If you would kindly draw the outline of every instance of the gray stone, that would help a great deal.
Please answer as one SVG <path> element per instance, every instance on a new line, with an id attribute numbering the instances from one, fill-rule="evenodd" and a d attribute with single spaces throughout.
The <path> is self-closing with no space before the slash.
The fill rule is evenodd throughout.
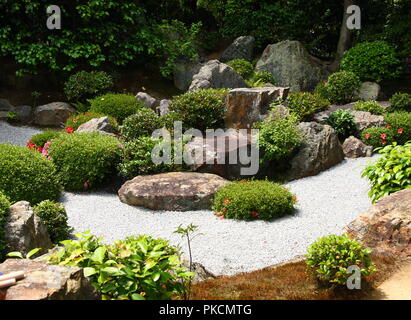
<path id="1" fill-rule="evenodd" d="M 159 115 L 162 116 L 168 114 L 170 111 L 170 106 L 172 102 L 172 100 L 164 99 L 160 101 L 159 105 L 156 110 Z"/>
<path id="2" fill-rule="evenodd" d="M 109 120 L 107 116 L 104 117 L 98 118 L 94 118 L 83 124 L 79 126 L 76 132 L 94 132 L 107 133 L 111 134 L 116 132 L 110 123 Z"/>
<path id="3" fill-rule="evenodd" d="M 141 102 L 144 106 L 151 109 L 155 111 L 159 103 L 157 100 L 148 94 L 144 92 L 138 92 L 136 96 L 135 96 L 137 100 Z"/>
<path id="4" fill-rule="evenodd" d="M 121 201 L 130 205 L 145 207 L 154 210 L 161 210 L 184 211 L 210 209 L 213 196 L 216 191 L 227 183 L 226 180 L 216 175 L 187 172 L 169 172 L 171 173 L 158 174 L 154 175 L 138 176 L 133 179 L 126 182 L 121 188 L 118 193 Z"/>
<path id="5" fill-rule="evenodd" d="M 14 204 L 10 207 L 10 213 L 5 225 L 5 239 L 8 252 L 17 251 L 26 254 L 33 249 L 38 248 L 42 249 L 39 254 L 47 252 L 48 249 L 52 248 L 52 244 L 47 229 L 38 216 L 35 215 L 29 203 L 25 201 L 21 201 Z"/>
<path id="6" fill-rule="evenodd" d="M 293 158 L 290 163 L 291 167 L 286 175 L 289 180 L 293 180 L 309 176 L 315 175 L 339 163 L 344 160 L 344 155 L 341 144 L 335 131 L 330 125 L 322 125 L 315 122 L 301 122 L 298 126 L 302 133 L 303 138 L 303 142 L 299 149 L 298 153 Z"/>
<path id="7" fill-rule="evenodd" d="M 368 101 L 376 101 L 380 95 L 381 89 L 380 85 L 376 83 L 372 82 L 363 82 L 361 85 L 358 95 L 359 100 Z"/>
<path id="8" fill-rule="evenodd" d="M 236 59 L 243 59 L 249 61 L 251 61 L 253 57 L 254 46 L 255 42 L 255 38 L 251 36 L 240 36 L 234 40 L 232 44 L 224 51 L 220 58 L 221 62 L 227 62 Z"/>
<path id="9" fill-rule="evenodd" d="M 196 60 L 194 61 L 181 61 L 177 62 L 175 67 L 173 77 L 174 75 L 174 83 L 175 87 L 182 91 L 186 91 L 188 90 L 193 79 L 193 76 L 199 72 L 201 68 L 204 64 L 204 62 L 200 62 L 200 60 Z"/>
<path id="10" fill-rule="evenodd" d="M 343 150 L 344 153 L 347 158 L 370 157 L 371 157 L 373 152 L 373 148 L 374 147 L 365 145 L 362 141 L 358 139 L 353 136 L 349 136 L 344 142 L 342 146 Z"/>
<path id="11" fill-rule="evenodd" d="M 192 262 L 191 265 L 191 272 L 195 272 L 195 276 L 191 279 L 192 283 L 196 283 L 207 280 L 216 278 L 216 276 L 208 270 L 201 264 L 197 262 Z M 181 259 L 182 265 L 189 269 L 190 271 L 190 263 L 189 259 L 183 256 Z"/>
<path id="12" fill-rule="evenodd" d="M 52 265 L 45 262 L 23 259 L 9 259 L 0 265 L 0 272 L 6 274 L 18 270 L 24 272 L 25 278 L 18 280 L 15 285 L 4 289 L 0 289 L 0 300 L 98 300 L 102 298 L 99 295 L 88 279 L 83 274 L 83 269 L 76 267 L 71 267 L 56 265 Z"/>
<path id="13" fill-rule="evenodd" d="M 256 66 L 256 71 L 264 70 L 269 72 L 273 75 L 277 86 L 290 87 L 290 92 L 312 91 L 319 82 L 327 79 L 329 73 L 321 62 L 321 61 L 311 56 L 301 43 L 297 41 L 288 41 L 288 40 L 267 46 L 258 62 Z"/>
<path id="14" fill-rule="evenodd" d="M 63 102 L 54 102 L 45 105 L 39 106 L 35 109 L 34 114 L 34 123 L 38 125 L 45 126 L 51 126 L 56 127 L 64 125 L 67 119 L 77 111 L 67 103 Z"/>
<path id="15" fill-rule="evenodd" d="M 227 110 L 225 116 L 225 127 L 239 129 L 247 128 L 251 128 L 254 123 L 262 120 L 264 115 L 269 111 L 269 105 L 274 102 L 280 99 L 286 99 L 288 94 L 289 88 L 273 87 L 260 87 L 258 88 L 239 88 L 230 90 L 227 96 L 226 102 Z"/>
<path id="16" fill-rule="evenodd" d="M 3 98 L 0 98 L 0 111 L 10 112 L 8 111 L 13 112 L 14 110 L 14 108 L 8 100 Z"/>
<path id="17" fill-rule="evenodd" d="M 245 88 L 249 87 L 242 77 L 237 73 L 233 69 L 227 65 L 217 60 L 210 60 L 201 67 L 198 73 L 193 76 L 193 80 L 189 88 L 189 92 L 195 91 L 199 89 L 204 89 L 213 88 L 217 89 L 222 88 Z"/>
<path id="18" fill-rule="evenodd" d="M 369 112 L 359 111 L 355 110 L 351 111 L 354 116 L 354 121 L 356 124 L 358 131 L 361 132 L 366 129 L 368 128 L 375 127 L 384 127 L 386 124 L 384 120 L 384 117 L 380 115 L 374 115 Z"/>
<path id="19" fill-rule="evenodd" d="M 31 123 L 33 120 L 33 109 L 31 106 L 25 105 L 20 105 L 22 106 L 17 106 L 14 108 L 14 112 L 18 115 L 20 121 L 26 123 Z"/>

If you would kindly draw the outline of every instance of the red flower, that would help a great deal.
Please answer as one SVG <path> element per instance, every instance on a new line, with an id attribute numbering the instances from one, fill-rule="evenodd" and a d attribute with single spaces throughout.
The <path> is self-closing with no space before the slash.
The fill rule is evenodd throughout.
<path id="1" fill-rule="evenodd" d="M 298 196 L 294 195 L 294 201 L 298 202 L 297 201 L 297 197 Z"/>
<path id="2" fill-rule="evenodd" d="M 364 136 L 367 141 L 370 137 L 370 134 L 366 133 L 368 134 L 364 134 L 366 135 Z"/>
<path id="3" fill-rule="evenodd" d="M 229 199 L 225 199 L 223 200 L 224 204 L 228 204 L 230 201 Z"/>
<path id="4" fill-rule="evenodd" d="M 219 217 L 221 220 L 225 219 L 225 217 L 226 216 L 222 215 Z"/>
<path id="5" fill-rule="evenodd" d="M 388 124 L 387 123 L 386 128 L 391 128 L 391 126 L 392 125 Z"/>
<path id="6" fill-rule="evenodd" d="M 381 140 L 381 142 L 384 146 L 387 142 L 386 140 Z"/>
<path id="7" fill-rule="evenodd" d="M 223 212 L 227 212 L 228 211 L 225 207 L 223 210 Z"/>
<path id="8" fill-rule="evenodd" d="M 65 131 L 70 134 L 71 133 L 75 130 L 74 129 L 73 127 L 67 127 L 66 126 Z"/>
<path id="9" fill-rule="evenodd" d="M 89 181 L 87 181 L 89 180 L 85 181 L 83 185 L 85 189 L 86 187 L 86 190 L 89 186 Z"/>
<path id="10" fill-rule="evenodd" d="M 398 133 L 401 134 L 403 133 L 403 129 L 401 127 L 399 130 L 398 128 Z"/>
<path id="11" fill-rule="evenodd" d="M 217 212 L 215 213 L 217 216 L 221 216 L 223 214 L 221 212 Z"/>
<path id="12" fill-rule="evenodd" d="M 388 136 L 384 133 L 379 136 L 383 139 L 384 139 Z"/>
<path id="13" fill-rule="evenodd" d="M 259 216 L 259 213 L 254 211 L 255 212 L 251 212 L 251 215 L 255 217 Z"/>

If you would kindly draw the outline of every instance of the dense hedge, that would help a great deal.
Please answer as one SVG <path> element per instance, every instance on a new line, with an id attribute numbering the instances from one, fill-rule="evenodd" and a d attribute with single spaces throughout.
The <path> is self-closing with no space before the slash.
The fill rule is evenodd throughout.
<path id="1" fill-rule="evenodd" d="M 0 191 L 0 263 L 4 260 L 6 247 L 5 238 L 5 232 L 4 228 L 9 212 L 10 203 L 7 197 Z"/>

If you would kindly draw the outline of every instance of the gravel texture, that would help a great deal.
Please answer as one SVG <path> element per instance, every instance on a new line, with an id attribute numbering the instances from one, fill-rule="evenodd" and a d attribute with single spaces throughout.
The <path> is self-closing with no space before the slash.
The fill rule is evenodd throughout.
<path id="1" fill-rule="evenodd" d="M 345 226 L 368 208 L 372 204 L 367 196 L 368 184 L 366 180 L 361 178 L 361 171 L 371 158 L 346 159 L 340 164 L 318 175 L 294 181 L 288 184 L 292 192 L 296 193 L 298 200 L 298 211 L 293 215 L 269 222 L 257 221 L 249 222 L 230 220 L 221 220 L 208 211 L 176 212 L 158 212 L 131 206 L 121 203 L 116 194 L 102 193 L 64 193 L 62 199 L 69 216 L 69 223 L 78 232 L 89 230 L 96 235 L 104 237 L 107 242 L 138 234 L 147 234 L 168 239 L 174 244 L 179 245 L 186 251 L 186 243 L 177 235 L 172 233 L 181 223 L 185 226 L 191 223 L 198 226 L 201 235 L 194 239 L 192 245 L 194 261 L 201 263 L 210 271 L 217 275 L 230 275 L 259 269 L 291 259 L 298 255 L 305 254 L 307 248 L 316 238 L 333 233 L 341 234 Z M 13 127 L 0 122 L 0 143 L 8 142 L 24 145 L 37 130 L 29 128 Z"/>

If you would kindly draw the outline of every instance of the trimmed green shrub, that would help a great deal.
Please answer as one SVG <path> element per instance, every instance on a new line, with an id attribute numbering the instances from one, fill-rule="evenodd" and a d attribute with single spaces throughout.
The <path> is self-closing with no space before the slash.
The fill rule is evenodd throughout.
<path id="1" fill-rule="evenodd" d="M 41 202 L 33 208 L 34 213 L 39 216 L 46 227 L 50 236 L 52 242 L 56 244 L 60 242 L 69 238 L 71 233 L 74 230 L 68 226 L 67 220 L 68 220 L 66 211 L 63 205 L 59 203 L 50 200 L 46 200 Z"/>
<path id="2" fill-rule="evenodd" d="M 358 130 L 354 121 L 354 117 L 350 111 L 346 110 L 338 109 L 330 114 L 329 118 L 327 119 L 327 123 L 334 128 L 338 135 L 341 140 L 355 134 Z"/>
<path id="3" fill-rule="evenodd" d="M 367 276 L 376 271 L 376 270 L 370 256 L 371 250 L 369 249 L 363 248 L 361 243 L 353 239 L 351 239 L 346 235 L 330 235 L 321 238 L 312 243 L 308 250 L 307 258 L 306 262 L 307 266 L 313 269 L 320 280 L 328 282 L 332 284 L 346 285 L 348 279 L 352 274 L 352 270 L 350 273 L 347 269 L 351 266 L 357 266 L 360 268 L 362 276 Z"/>
<path id="4" fill-rule="evenodd" d="M 54 164 L 43 156 L 39 152 L 23 147 L 8 145 L 4 144 L 0 144 L 0 190 L 9 198 L 12 203 L 24 200 L 29 202 L 34 205 L 44 200 L 57 200 L 61 192 L 61 185 Z"/>
<path id="5" fill-rule="evenodd" d="M 91 105 L 90 112 L 94 113 L 98 113 L 114 117 L 121 124 L 125 118 L 131 115 L 136 113 L 145 106 L 134 97 L 134 96 L 126 94 L 106 94 L 90 100 L 89 101 Z"/>
<path id="6" fill-rule="evenodd" d="M 70 76 L 68 80 L 64 83 L 64 91 L 69 101 L 82 101 L 84 102 L 88 99 L 107 93 L 113 86 L 113 80 L 110 75 L 103 71 L 93 71 L 89 72 L 85 71 L 80 71 Z"/>
<path id="7" fill-rule="evenodd" d="M 187 291 L 187 285 L 194 274 L 188 271 L 179 260 L 178 249 L 170 245 L 168 241 L 160 238 L 156 239 L 145 235 L 130 237 L 120 241 L 116 241 L 111 245 L 103 244 L 101 239 L 86 233 L 76 234 L 77 240 L 67 240 L 62 242 L 63 247 L 52 253 L 47 259 L 50 263 L 68 266 L 76 266 L 82 268 L 85 276 L 89 278 L 92 284 L 102 296 L 103 300 L 149 300 L 170 299 L 176 295 L 184 295 Z"/>
<path id="8" fill-rule="evenodd" d="M 224 123 L 225 105 L 224 101 L 228 91 L 227 89 L 201 89 L 194 92 L 190 92 L 174 97 L 170 107 L 170 111 L 174 111 L 180 115 L 183 122 L 183 128 L 187 129 L 194 128 L 204 131 L 208 129 L 218 128 L 222 127 Z"/>
<path id="9" fill-rule="evenodd" d="M 287 99 L 287 107 L 289 108 L 290 112 L 296 115 L 299 121 L 307 121 L 312 120 L 312 117 L 315 113 L 326 110 L 329 107 L 330 103 L 327 99 L 324 98 L 319 95 L 306 92 L 299 93 L 294 93 L 289 95 Z"/>
<path id="10" fill-rule="evenodd" d="M 6 196 L 0 191 L 0 263 L 4 260 L 6 252 L 5 233 L 4 227 L 8 217 L 9 213 L 9 208 L 11 204 Z"/>
<path id="11" fill-rule="evenodd" d="M 244 79 L 248 79 L 252 77 L 254 73 L 254 69 L 253 65 L 249 62 L 243 59 L 235 59 L 227 63 L 227 65 L 233 68 L 235 72 L 241 75 Z"/>
<path id="12" fill-rule="evenodd" d="M 67 120 L 65 124 L 65 128 L 73 128 L 75 132 L 81 125 L 95 118 L 99 118 L 107 116 L 106 115 L 98 113 L 86 112 L 87 113 L 83 113 L 70 116 Z M 110 116 L 108 116 L 109 122 L 115 131 L 119 131 L 119 127 L 118 123 L 114 117 Z"/>
<path id="13" fill-rule="evenodd" d="M 73 133 L 61 137 L 54 140 L 48 149 L 49 154 L 56 166 L 63 185 L 66 190 L 83 190 L 93 188 L 97 186 L 102 182 L 111 174 L 115 172 L 115 168 L 119 160 L 120 152 L 120 142 L 114 137 L 98 133 Z"/>
<path id="14" fill-rule="evenodd" d="M 118 167 L 119 174 L 127 178 L 133 178 L 138 175 L 151 174 L 174 171 L 180 171 L 183 165 L 176 165 L 175 166 L 173 156 L 168 163 L 161 163 L 157 164 L 152 161 L 152 152 L 155 146 L 168 148 L 168 142 L 163 139 L 154 139 L 147 136 L 143 136 L 139 138 L 125 143 L 121 157 L 121 162 Z M 170 148 L 173 148 L 173 146 L 170 141 Z"/>
<path id="15" fill-rule="evenodd" d="M 392 128 L 382 127 L 372 127 L 364 130 L 361 134 L 361 140 L 366 144 L 374 147 L 375 148 L 382 147 L 391 144 L 395 141 L 395 134 Z"/>
<path id="16" fill-rule="evenodd" d="M 239 181 L 232 182 L 218 190 L 215 195 L 212 208 L 217 216 L 221 218 L 248 220 L 260 219 L 265 220 L 271 220 L 289 214 L 293 212 L 296 199 L 294 195 L 284 187 L 278 184 L 267 181 Z"/>
<path id="17" fill-rule="evenodd" d="M 182 121 L 182 119 L 180 115 L 176 112 L 170 112 L 165 115 L 159 117 L 160 127 L 163 128 L 163 127 L 172 132 L 174 131 L 174 122 L 178 121 Z"/>
<path id="18" fill-rule="evenodd" d="M 28 144 L 32 144 L 38 147 L 43 148 L 45 143 L 61 136 L 65 134 L 65 132 L 61 131 L 57 131 L 49 129 L 45 131 L 44 132 L 33 135 L 28 143 Z"/>
<path id="19" fill-rule="evenodd" d="M 342 71 L 331 74 L 328 79 L 325 83 L 321 83 L 316 87 L 315 92 L 330 101 L 331 103 L 338 104 L 351 102 L 358 91 L 360 87 L 361 83 L 360 79 L 355 73 L 346 71 Z"/>
<path id="20" fill-rule="evenodd" d="M 354 110 L 361 111 L 369 112 L 376 115 L 381 115 L 385 113 L 386 111 L 384 107 L 383 107 L 375 101 L 360 101 L 354 104 Z"/>
<path id="21" fill-rule="evenodd" d="M 388 113 L 383 116 L 387 124 L 392 128 L 394 135 L 394 140 L 399 144 L 403 144 L 410 140 L 411 140 L 411 112 L 398 112 Z"/>
<path id="22" fill-rule="evenodd" d="M 382 41 L 376 41 L 372 42 L 367 42 L 359 43 L 352 48 L 345 52 L 344 56 L 341 62 L 341 69 L 355 73 L 362 81 L 369 81 L 380 82 L 384 80 L 394 79 L 399 76 L 401 71 L 400 60 L 396 57 L 396 53 L 394 47 L 386 42 Z"/>
<path id="23" fill-rule="evenodd" d="M 367 177 L 370 181 L 371 185 L 371 189 L 368 194 L 374 204 L 376 200 L 400 190 L 411 188 L 411 140 L 403 146 L 394 143 L 379 150 L 381 157 L 374 162 L 368 165 L 362 174 L 363 177 Z"/>
<path id="24" fill-rule="evenodd" d="M 251 78 L 252 79 L 246 80 L 246 82 L 250 87 L 259 87 L 264 86 L 268 84 L 275 84 L 275 80 L 273 76 L 270 72 L 263 70 L 259 70 L 261 71 L 256 71 Z"/>
<path id="25" fill-rule="evenodd" d="M 147 108 L 143 108 L 135 114 L 128 117 L 123 121 L 123 125 L 120 127 L 120 134 L 126 141 L 130 141 L 139 138 L 143 136 L 150 136 L 154 130 L 162 128 L 162 122 L 159 116 L 151 109 Z"/>
<path id="26" fill-rule="evenodd" d="M 259 148 L 262 153 L 261 161 L 281 160 L 290 156 L 295 148 L 299 146 L 302 138 L 301 133 L 297 127 L 297 121 L 295 117 L 291 116 L 290 117 L 279 119 L 267 119 L 255 126 L 259 129 Z"/>
<path id="27" fill-rule="evenodd" d="M 389 101 L 390 101 L 391 105 L 388 109 L 390 110 L 388 111 L 404 111 L 411 112 L 411 94 L 401 93 L 397 93 L 393 95 Z"/>

